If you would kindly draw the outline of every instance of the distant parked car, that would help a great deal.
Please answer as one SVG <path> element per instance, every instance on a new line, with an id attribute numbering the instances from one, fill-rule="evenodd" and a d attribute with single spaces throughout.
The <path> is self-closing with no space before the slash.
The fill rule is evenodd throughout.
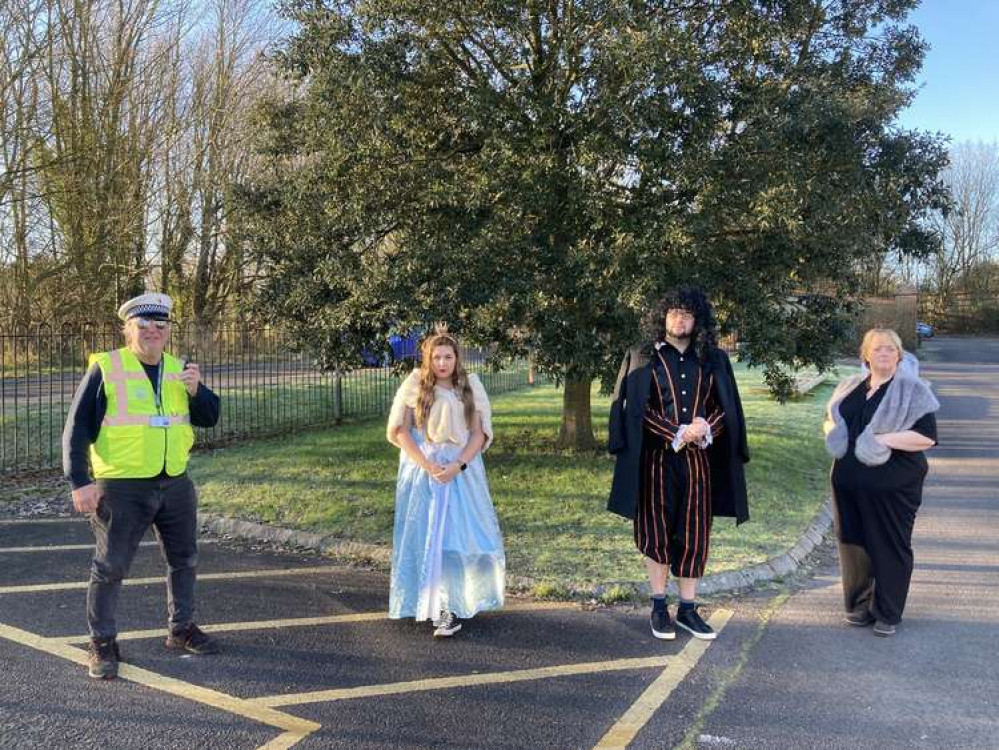
<path id="1" fill-rule="evenodd" d="M 394 334 L 389 336 L 389 342 L 392 352 L 393 363 L 406 359 L 417 359 L 419 350 L 419 336 L 416 332 L 406 336 L 401 336 Z"/>
<path id="2" fill-rule="evenodd" d="M 923 322 L 917 322 L 916 329 L 917 337 L 921 339 L 932 338 L 934 335 L 934 330 L 931 325 Z"/>
<path id="3" fill-rule="evenodd" d="M 368 348 L 362 350 L 362 363 L 368 367 L 375 367 L 390 366 L 402 360 L 409 359 L 418 359 L 420 334 L 414 332 L 407 336 L 393 334 L 388 337 L 389 351 L 380 350 L 373 351 Z"/>

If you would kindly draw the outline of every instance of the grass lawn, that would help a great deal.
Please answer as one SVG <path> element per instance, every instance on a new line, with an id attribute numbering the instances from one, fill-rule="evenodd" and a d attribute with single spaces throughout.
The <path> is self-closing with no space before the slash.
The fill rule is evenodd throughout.
<path id="1" fill-rule="evenodd" d="M 551 446 L 559 424 L 561 392 L 548 384 L 501 395 L 493 400 L 496 441 L 485 457 L 488 476 L 506 543 L 510 578 L 531 577 L 535 595 L 556 594 L 601 584 L 644 580 L 644 570 L 631 538 L 631 523 L 605 511 L 613 462 L 606 454 L 559 452 Z M 192 468 L 203 510 L 277 525 L 335 534 L 345 539 L 380 544 L 390 543 L 398 451 L 385 441 L 382 419 L 220 449 L 194 458 Z M 761 562 L 792 547 L 825 498 L 829 463 L 821 437 L 822 412 L 832 386 L 826 385 L 782 407 L 769 399 L 759 372 L 736 367 L 748 425 L 752 460 L 747 467 L 751 521 L 737 528 L 732 519 L 715 519 L 709 573 Z M 598 439 L 605 441 L 608 399 L 594 391 L 593 410 Z"/>

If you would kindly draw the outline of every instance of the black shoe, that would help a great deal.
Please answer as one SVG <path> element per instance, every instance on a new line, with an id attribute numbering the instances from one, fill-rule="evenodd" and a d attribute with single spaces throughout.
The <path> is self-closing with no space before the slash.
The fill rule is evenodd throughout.
<path id="1" fill-rule="evenodd" d="M 176 649 L 182 649 L 195 654 L 202 655 L 219 653 L 218 643 L 199 628 L 193 623 L 189 623 L 178 631 L 172 631 L 167 638 L 165 644 L 167 648 Z"/>
<path id="2" fill-rule="evenodd" d="M 675 628 L 671 619 L 667 608 L 664 604 L 660 609 L 653 605 L 650 617 L 650 623 L 653 636 L 658 639 L 667 640 L 674 640 L 676 636 Z"/>
<path id="3" fill-rule="evenodd" d="M 115 679 L 118 673 L 118 666 L 121 659 L 119 649 L 115 638 L 101 639 L 91 639 L 89 651 L 88 673 L 91 678 L 108 680 Z"/>
<path id="4" fill-rule="evenodd" d="M 878 619 L 873 628 L 874 635 L 881 637 L 890 637 L 895 635 L 896 631 L 895 625 L 889 624 Z"/>
<path id="5" fill-rule="evenodd" d="M 435 629 L 433 633 L 434 637 L 449 637 L 461 630 L 462 625 L 456 616 L 451 611 L 442 611 L 439 616 L 434 622 Z"/>
<path id="6" fill-rule="evenodd" d="M 865 605 L 847 613 L 844 618 L 847 624 L 858 627 L 865 627 L 875 623 L 876 618 Z"/>
<path id="7" fill-rule="evenodd" d="M 676 625 L 686 630 L 695 638 L 703 640 L 714 640 L 717 636 L 716 632 L 699 616 L 696 606 L 694 608 L 686 610 L 681 609 L 677 612 L 676 619 Z"/>

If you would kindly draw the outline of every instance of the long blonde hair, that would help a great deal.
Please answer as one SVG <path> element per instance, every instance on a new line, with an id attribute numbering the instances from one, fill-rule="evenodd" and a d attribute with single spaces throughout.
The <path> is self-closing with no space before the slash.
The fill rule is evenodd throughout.
<path id="1" fill-rule="evenodd" d="M 426 338 L 421 347 L 422 360 L 420 368 L 418 397 L 414 417 L 417 428 L 421 429 L 426 423 L 435 398 L 434 388 L 436 383 L 436 377 L 433 372 L 432 357 L 435 347 L 448 346 L 455 352 L 455 365 L 452 377 L 452 387 L 459 395 L 464 405 L 466 424 L 471 427 L 475 409 L 474 398 L 467 374 L 462 363 L 458 341 L 447 330 L 446 326 L 438 325 L 433 333 Z"/>

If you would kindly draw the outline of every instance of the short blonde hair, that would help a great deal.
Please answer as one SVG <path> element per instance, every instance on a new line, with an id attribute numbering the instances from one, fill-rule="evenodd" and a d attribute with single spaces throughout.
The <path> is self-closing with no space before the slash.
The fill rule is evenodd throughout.
<path id="1" fill-rule="evenodd" d="M 860 358 L 862 362 L 868 363 L 870 353 L 874 346 L 875 339 L 879 337 L 887 338 L 893 345 L 898 355 L 899 363 L 902 359 L 904 354 L 904 348 L 900 336 L 892 328 L 876 328 L 871 329 L 866 332 L 860 347 Z"/>

